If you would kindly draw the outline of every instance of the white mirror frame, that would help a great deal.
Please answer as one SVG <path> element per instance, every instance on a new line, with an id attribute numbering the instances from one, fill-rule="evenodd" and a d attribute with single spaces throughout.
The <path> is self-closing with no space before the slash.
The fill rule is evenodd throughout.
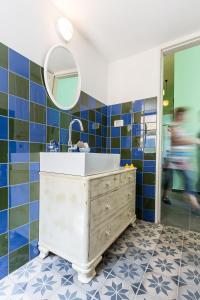
<path id="1" fill-rule="evenodd" d="M 73 108 L 77 103 L 79 99 L 81 92 L 81 77 L 79 63 L 78 65 L 77 61 L 72 53 L 68 48 L 61 44 L 56 44 L 49 49 L 46 55 L 44 65 L 44 79 L 46 88 L 49 96 L 55 105 L 57 107 L 63 110 L 69 110 Z M 59 48 L 63 48 L 66 50 L 71 53 L 71 54 L 74 59 L 77 70 L 78 76 L 78 83 L 76 96 L 76 100 L 74 104 L 70 106 L 67 107 L 59 104 L 56 101 L 56 100 L 53 95 L 52 92 L 49 87 L 48 80 L 47 72 L 48 68 L 48 62 L 52 52 L 59 47 Z"/>

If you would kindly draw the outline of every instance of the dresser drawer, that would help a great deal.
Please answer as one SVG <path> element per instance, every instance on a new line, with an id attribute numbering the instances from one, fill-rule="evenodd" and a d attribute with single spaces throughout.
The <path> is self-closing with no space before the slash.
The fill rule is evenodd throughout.
<path id="1" fill-rule="evenodd" d="M 99 224 L 100 223 L 104 222 L 104 220 L 109 220 L 109 218 L 123 207 L 129 203 L 134 207 L 135 203 L 135 188 L 134 184 L 130 184 L 123 187 L 118 190 L 114 191 L 95 199 L 95 200 L 91 202 L 91 228 L 93 228 Z"/>
<path id="2" fill-rule="evenodd" d="M 135 182 L 136 175 L 136 171 L 135 170 L 131 170 L 133 171 L 125 172 L 120 174 L 120 185 L 123 185 Z"/>
<path id="3" fill-rule="evenodd" d="M 105 193 L 106 193 L 119 187 L 120 181 L 120 175 L 118 174 L 114 175 L 108 176 L 101 178 L 99 178 L 91 180 L 90 187 L 90 198 L 94 198 Z"/>
<path id="4" fill-rule="evenodd" d="M 89 255 L 89 259 L 92 259 L 101 253 L 103 253 L 108 246 L 112 244 L 116 238 L 121 233 L 134 217 L 134 209 L 128 205 L 125 207 L 117 214 L 108 220 L 103 226 L 98 226 L 94 231 L 93 229 L 90 233 L 90 238 Z"/>

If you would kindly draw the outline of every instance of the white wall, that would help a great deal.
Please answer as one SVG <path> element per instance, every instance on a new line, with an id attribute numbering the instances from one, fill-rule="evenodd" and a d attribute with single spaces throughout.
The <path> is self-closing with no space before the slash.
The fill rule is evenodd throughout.
<path id="1" fill-rule="evenodd" d="M 160 65 L 160 61 L 159 48 L 155 48 L 136 55 L 131 56 L 124 59 L 112 62 L 109 64 L 108 77 L 108 104 L 124 102 L 151 97 L 158 95 L 159 87 Z"/>
<path id="2" fill-rule="evenodd" d="M 148 98 L 155 96 L 160 96 L 161 76 L 161 50 L 173 48 L 176 44 L 178 49 L 184 42 L 187 47 L 187 40 L 190 44 L 191 41 L 199 43 L 200 32 L 195 33 L 170 42 L 160 45 L 157 47 L 141 53 L 125 58 L 121 60 L 114 61 L 109 64 L 108 71 L 108 104 L 120 103 L 130 101 L 134 101 L 138 99 Z"/>
<path id="3" fill-rule="evenodd" d="M 62 14 L 53 5 L 50 0 L 0 0 L 0 41 L 15 50 L 37 63 L 43 65 L 46 52 L 52 45 L 62 42 L 58 36 L 55 29 L 55 21 Z M 72 40 L 67 46 L 72 50 L 78 61 L 80 66 L 82 77 L 82 90 L 92 96 L 103 102 L 106 102 L 107 94 L 107 63 L 87 41 L 75 30 L 75 32 Z"/>

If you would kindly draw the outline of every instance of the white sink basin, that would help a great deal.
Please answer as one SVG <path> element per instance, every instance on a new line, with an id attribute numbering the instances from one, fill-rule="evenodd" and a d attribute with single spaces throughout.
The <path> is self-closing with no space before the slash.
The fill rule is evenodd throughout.
<path id="1" fill-rule="evenodd" d="M 73 153 L 63 152 L 49 152 L 43 153 L 43 151 L 40 155 L 40 171 L 58 173 L 73 175 L 86 176 L 101 173 L 118 170 L 120 166 L 120 154 L 111 154 L 89 153 L 81 153 L 77 152 Z"/>

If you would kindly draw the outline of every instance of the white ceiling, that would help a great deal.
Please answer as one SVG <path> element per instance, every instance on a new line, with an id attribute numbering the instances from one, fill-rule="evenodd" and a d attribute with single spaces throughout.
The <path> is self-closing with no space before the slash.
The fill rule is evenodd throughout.
<path id="1" fill-rule="evenodd" d="M 109 61 L 120 59 L 131 55 L 154 47 L 158 45 L 180 37 L 200 30 L 200 0 L 111 0 L 52 0 L 59 8 L 71 21 L 83 36 Z"/>

